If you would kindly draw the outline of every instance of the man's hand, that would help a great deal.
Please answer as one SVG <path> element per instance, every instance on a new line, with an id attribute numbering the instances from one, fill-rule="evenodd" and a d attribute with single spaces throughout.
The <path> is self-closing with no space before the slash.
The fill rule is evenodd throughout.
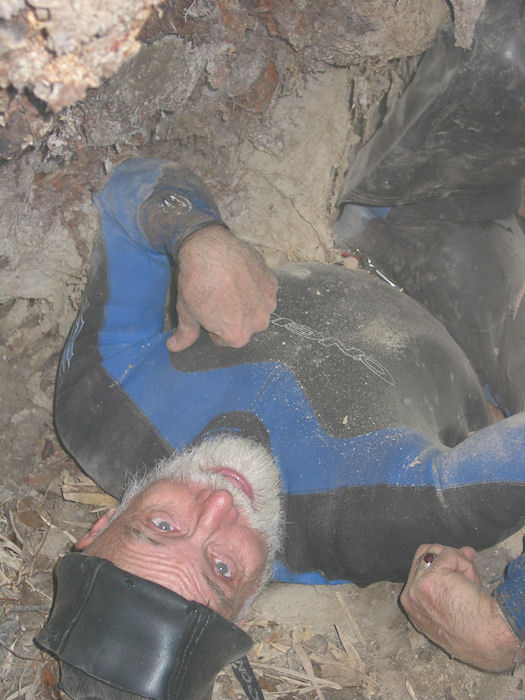
<path id="1" fill-rule="evenodd" d="M 178 258 L 179 264 L 178 293 L 176 308 L 178 315 L 178 326 L 166 342 L 169 351 L 181 351 L 192 345 L 199 335 L 201 326 L 206 329 L 215 344 L 222 346 L 242 347 L 248 342 L 253 334 L 266 328 L 269 322 L 269 316 L 276 306 L 277 279 L 265 264 L 258 252 L 246 243 L 238 239 L 220 225 L 206 227 L 191 236 L 181 245 Z"/>
<path id="2" fill-rule="evenodd" d="M 475 667 L 490 671 L 504 671 L 512 668 L 514 655 L 520 642 L 506 622 L 495 599 L 482 586 L 474 563 L 475 551 L 469 547 L 455 549 L 435 544 L 420 546 L 416 552 L 406 585 L 401 595 L 400 602 L 416 628 L 454 657 Z M 436 555 L 429 568 L 421 569 L 421 557 L 431 552 Z"/>

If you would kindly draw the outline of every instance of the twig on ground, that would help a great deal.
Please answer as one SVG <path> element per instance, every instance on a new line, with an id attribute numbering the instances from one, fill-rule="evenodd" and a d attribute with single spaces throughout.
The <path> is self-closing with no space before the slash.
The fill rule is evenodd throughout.
<path id="1" fill-rule="evenodd" d="M 346 614 L 358 641 L 364 646 L 366 646 L 366 641 L 358 625 L 351 614 L 349 609 L 342 596 L 340 592 L 336 590 L 336 597 L 341 606 Z"/>
<path id="2" fill-rule="evenodd" d="M 283 678 L 302 685 L 307 685 L 311 687 L 311 682 L 309 676 L 303 673 L 286 668 L 255 664 L 252 662 L 253 667 L 263 674 L 282 680 Z M 342 690 L 341 685 L 328 679 L 319 679 L 321 685 L 324 687 L 337 690 Z"/>
<path id="3" fill-rule="evenodd" d="M 295 630 L 292 635 L 292 642 L 293 648 L 310 680 L 313 687 L 318 696 L 319 700 L 326 700 L 319 685 L 318 680 L 314 672 L 312 664 L 307 654 L 297 639 Z"/>
<path id="4" fill-rule="evenodd" d="M 0 646 L 11 654 L 18 659 L 28 661 L 33 661 L 37 658 L 35 657 L 29 657 L 23 656 L 17 653 L 12 649 L 11 648 L 0 641 Z"/>
<path id="5" fill-rule="evenodd" d="M 411 699 L 412 700 L 417 700 L 417 697 L 409 680 L 405 678 L 405 683 L 407 691 Z"/>

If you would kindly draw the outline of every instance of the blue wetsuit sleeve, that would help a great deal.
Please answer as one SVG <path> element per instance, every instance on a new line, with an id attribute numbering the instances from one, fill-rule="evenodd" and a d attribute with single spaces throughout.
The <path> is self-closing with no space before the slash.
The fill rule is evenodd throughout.
<path id="1" fill-rule="evenodd" d="M 164 326 L 164 310 L 171 271 L 170 258 L 175 258 L 182 241 L 195 232 L 209 225 L 224 225 L 212 196 L 199 178 L 188 169 L 168 161 L 152 159 L 139 159 L 126 162 L 117 167 L 104 189 L 93 197 L 101 217 L 101 226 L 106 254 L 108 288 L 104 311 L 104 320 L 98 339 L 98 347 L 103 359 L 120 354 L 124 349 L 159 334 Z"/>
<path id="2" fill-rule="evenodd" d="M 494 595 L 509 625 L 520 640 L 525 642 L 525 554 L 522 554 L 509 564 L 503 581 L 495 591 Z"/>
<path id="3" fill-rule="evenodd" d="M 180 245 L 189 235 L 206 226 L 217 224 L 226 228 L 211 194 L 201 180 L 189 169 L 170 161 L 155 159 L 136 159 L 124 163 L 117 167 L 104 189 L 93 198 L 102 215 L 110 219 L 119 226 L 129 239 L 159 253 L 175 256 Z"/>
<path id="4" fill-rule="evenodd" d="M 183 240 L 205 226 L 222 223 L 217 207 L 203 183 L 189 170 L 169 161 L 150 159 L 137 159 L 118 165 L 102 191 L 93 196 L 100 215 L 100 227 L 94 241 L 89 274 L 80 309 L 62 354 L 56 389 L 55 422 L 64 445 L 91 477 L 110 493 L 120 497 L 127 475 L 143 473 L 145 467 L 170 454 L 174 447 L 148 417 L 150 405 L 160 406 L 170 417 L 179 415 L 187 396 L 175 386 L 165 390 L 170 377 L 176 377 L 165 342 L 168 331 L 164 329 L 166 300 L 172 269 L 171 261 Z M 176 433 L 179 420 L 171 419 Z"/>

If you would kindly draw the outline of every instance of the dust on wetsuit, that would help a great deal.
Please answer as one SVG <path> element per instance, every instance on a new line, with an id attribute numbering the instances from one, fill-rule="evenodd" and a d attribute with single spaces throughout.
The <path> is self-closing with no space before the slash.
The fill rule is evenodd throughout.
<path id="1" fill-rule="evenodd" d="M 520 198 L 520 180 L 525 174 L 525 19 L 523 0 L 488 0 L 476 24 L 471 50 L 457 47 L 452 23 L 443 25 L 396 107 L 370 141 L 351 157 L 339 203 L 344 209 L 333 230 L 338 246 L 355 250 L 370 267 L 400 286 L 442 322 L 467 355 L 488 394 L 507 416 L 525 409 L 525 238 L 516 217 Z M 520 639 L 525 641 L 525 555 L 511 562 L 502 584 L 495 595 L 511 627 Z M 499 501 L 502 512 L 506 503 Z"/>
<path id="2" fill-rule="evenodd" d="M 339 245 L 357 248 L 378 268 L 441 321 L 468 356 L 482 383 L 506 416 L 525 410 L 525 237 L 515 215 L 520 203 L 520 181 L 525 175 L 525 13 L 523 0 L 487 0 L 476 25 L 471 49 L 457 47 L 452 21 L 440 27 L 434 45 L 426 52 L 414 76 L 387 120 L 361 149 L 351 157 L 338 203 L 344 207 L 334 232 Z"/>
<path id="3" fill-rule="evenodd" d="M 381 579 L 400 580 L 406 576 L 414 550 L 423 541 L 485 548 L 521 526 L 525 509 L 525 477 L 523 466 L 525 416 L 521 414 L 489 426 L 483 391 L 465 355 L 436 320 L 411 299 L 362 272 L 321 264 L 285 266 L 279 273 L 278 306 L 267 331 L 256 335 L 244 349 L 216 348 L 204 333 L 190 349 L 171 355 L 165 346 L 164 311 L 170 276 L 170 256 L 186 235 L 221 218 L 209 193 L 191 173 L 166 161 L 136 160 L 119 166 L 103 191 L 94 199 L 101 214 L 101 234 L 95 242 L 90 275 L 81 308 L 62 355 L 57 385 L 55 413 L 58 431 L 67 449 L 100 486 L 118 498 L 128 475 L 144 470 L 156 460 L 208 434 L 226 430 L 269 441 L 281 471 L 286 510 L 286 544 L 276 572 L 279 580 L 311 582 L 350 580 L 362 585 Z"/>

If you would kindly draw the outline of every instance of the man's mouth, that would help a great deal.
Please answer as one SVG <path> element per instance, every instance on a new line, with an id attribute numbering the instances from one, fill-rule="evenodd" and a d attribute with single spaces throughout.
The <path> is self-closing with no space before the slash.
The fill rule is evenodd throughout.
<path id="1" fill-rule="evenodd" d="M 215 469 L 209 470 L 214 473 L 218 473 L 235 484 L 235 486 L 243 491 L 249 499 L 252 504 L 254 503 L 254 494 L 251 486 L 247 479 L 242 476 L 239 472 L 233 469 L 225 467 L 220 467 Z"/>

